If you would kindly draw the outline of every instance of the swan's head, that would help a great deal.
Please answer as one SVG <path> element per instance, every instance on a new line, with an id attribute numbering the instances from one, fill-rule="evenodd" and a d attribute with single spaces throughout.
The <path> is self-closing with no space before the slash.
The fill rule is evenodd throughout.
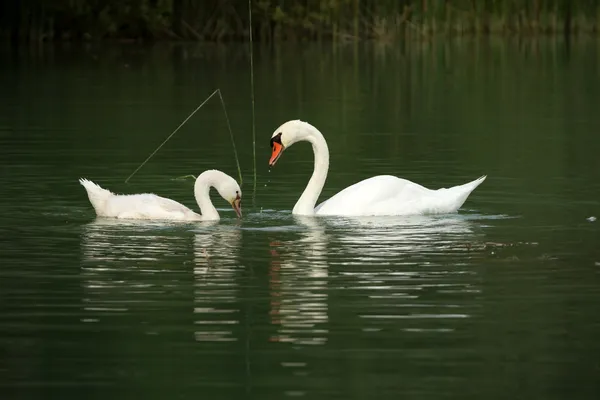
<path id="1" fill-rule="evenodd" d="M 242 193 L 241 189 L 236 180 L 229 176 L 223 173 L 224 176 L 215 186 L 216 189 L 221 196 L 227 201 L 231 204 L 238 218 L 242 218 L 242 214 L 241 203 Z"/>
<path id="2" fill-rule="evenodd" d="M 297 142 L 306 139 L 308 135 L 316 129 L 313 126 L 306 122 L 298 120 L 291 120 L 286 122 L 276 129 L 273 134 L 270 141 L 270 145 L 272 149 L 272 154 L 269 163 L 269 167 L 273 167 L 285 149 Z"/>

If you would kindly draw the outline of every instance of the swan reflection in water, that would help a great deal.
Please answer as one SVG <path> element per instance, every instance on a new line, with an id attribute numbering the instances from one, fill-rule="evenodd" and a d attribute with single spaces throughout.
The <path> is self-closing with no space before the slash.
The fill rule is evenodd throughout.
<path id="1" fill-rule="evenodd" d="M 154 265 L 153 262 L 162 261 L 177 254 L 189 239 L 183 236 L 180 232 L 186 232 L 189 224 L 174 223 L 139 220 L 129 220 L 109 218 L 99 218 L 83 226 L 81 238 L 82 261 L 86 264 L 90 263 L 93 270 L 103 269 L 110 270 L 112 264 L 118 264 L 119 270 L 132 268 L 137 269 L 143 264 Z M 123 264 L 129 260 L 130 264 Z M 84 265 L 84 270 L 88 267 Z"/>
<path id="2" fill-rule="evenodd" d="M 236 281 L 237 276 L 242 268 L 239 261 L 239 250 L 242 236 L 242 232 L 238 227 L 216 224 L 211 229 L 199 230 L 194 230 L 194 319 L 195 329 L 194 336 L 197 341 L 237 341 L 233 331 L 239 324 L 240 317 L 238 285 Z"/>
<path id="3" fill-rule="evenodd" d="M 231 318 L 238 318 L 237 311 L 233 305 L 236 301 L 236 290 L 235 277 L 241 234 L 239 229 L 214 222 L 207 222 L 188 224 L 99 218 L 84 226 L 81 236 L 83 300 L 83 308 L 87 312 L 83 322 L 97 322 L 110 315 L 125 313 L 143 318 L 142 323 L 147 324 L 157 313 L 168 307 L 170 313 L 186 314 L 193 311 L 194 340 L 232 340 L 231 326 L 237 322 Z M 141 315 L 145 311 L 153 312 Z M 178 309 L 172 310 L 175 305 Z"/>
<path id="4" fill-rule="evenodd" d="M 151 309 L 157 310 L 166 305 L 164 298 L 166 291 L 176 290 L 182 275 L 180 265 L 190 241 L 187 225 L 182 224 L 135 220 L 122 220 L 106 218 L 98 218 L 82 227 L 81 238 L 81 272 L 83 291 L 83 306 L 86 316 L 83 322 L 97 322 L 112 315 L 126 313 L 131 316 Z M 149 314 L 142 317 L 142 323 L 148 323 Z"/>
<path id="5" fill-rule="evenodd" d="M 322 221 L 316 218 L 309 217 L 293 216 L 294 220 L 301 226 L 300 239 L 295 234 L 292 240 L 271 241 L 271 258 L 269 279 L 270 301 L 270 317 L 271 323 L 277 326 L 277 333 L 271 336 L 270 340 L 274 342 L 291 342 L 297 344 L 323 344 L 327 341 L 328 303 L 327 285 L 329 272 L 326 258 L 327 246 L 327 237 Z"/>
<path id="6" fill-rule="evenodd" d="M 381 263 L 387 259 L 402 262 L 407 256 L 440 254 L 446 256 L 483 247 L 482 232 L 477 233 L 478 227 L 475 221 L 482 217 L 460 214 L 450 214 L 441 216 L 428 216 L 424 215 L 385 217 L 371 217 L 327 219 L 327 227 L 333 231 L 334 245 L 329 250 L 342 255 L 353 255 L 347 262 L 367 263 L 372 260 Z"/>
<path id="7" fill-rule="evenodd" d="M 359 310 L 363 331 L 377 331 L 385 327 L 415 332 L 428 331 L 446 332 L 454 330 L 456 322 L 471 316 L 481 289 L 476 270 L 471 267 L 474 259 L 484 257 L 484 234 L 478 221 L 482 216 L 463 214 L 451 214 L 440 216 L 423 216 L 356 218 L 331 220 L 327 221 L 330 231 L 329 264 L 334 272 L 336 282 L 342 283 L 345 292 L 353 295 L 343 296 L 346 306 Z"/>
<path id="8" fill-rule="evenodd" d="M 329 296 L 333 290 L 336 294 L 336 306 L 351 313 L 354 319 L 357 313 L 364 323 L 357 324 L 364 330 L 381 328 L 372 324 L 371 320 L 414 319 L 418 322 L 400 324 L 407 330 L 448 329 L 442 325 L 432 328 L 422 319 L 435 318 L 464 318 L 471 312 L 453 299 L 477 296 L 480 290 L 475 271 L 467 266 L 472 257 L 483 257 L 484 235 L 477 222 L 480 217 L 461 213 L 441 216 L 333 218 L 293 217 L 304 229 L 300 239 L 272 243 L 271 278 L 271 321 L 280 327 L 273 340 L 300 343 L 324 343 L 327 337 L 328 327 Z"/>

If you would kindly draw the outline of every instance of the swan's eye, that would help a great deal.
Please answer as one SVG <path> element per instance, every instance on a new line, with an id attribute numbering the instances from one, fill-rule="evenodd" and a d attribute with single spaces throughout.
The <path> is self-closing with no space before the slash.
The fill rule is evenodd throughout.
<path id="1" fill-rule="evenodd" d="M 272 137 L 270 141 L 270 147 L 273 148 L 274 143 L 277 143 L 282 144 L 281 141 L 281 137 L 282 133 L 280 131 L 276 136 Z"/>

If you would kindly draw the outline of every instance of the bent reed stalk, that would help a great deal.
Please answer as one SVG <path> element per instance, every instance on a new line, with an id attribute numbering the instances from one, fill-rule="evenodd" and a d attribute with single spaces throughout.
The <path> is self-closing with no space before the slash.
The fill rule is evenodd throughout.
<path id="1" fill-rule="evenodd" d="M 163 146 L 174 136 L 176 132 L 180 130 L 194 114 L 202 108 L 214 95 L 219 94 L 219 96 L 226 120 L 232 143 L 239 176 L 239 185 L 242 186 L 242 175 L 238 156 L 233 134 L 223 98 L 220 89 L 216 89 L 193 111 L 187 117 L 146 159 L 129 175 L 125 181 L 126 184 Z M 191 176 L 187 175 L 182 178 Z"/>

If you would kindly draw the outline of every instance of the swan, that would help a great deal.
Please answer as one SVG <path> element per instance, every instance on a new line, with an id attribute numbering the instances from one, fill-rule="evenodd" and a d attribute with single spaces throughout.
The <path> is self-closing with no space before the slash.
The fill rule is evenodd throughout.
<path id="1" fill-rule="evenodd" d="M 149 193 L 127 195 L 115 194 L 86 179 L 82 178 L 78 181 L 86 189 L 90 202 L 95 210 L 97 216 L 124 219 L 156 219 L 186 221 L 214 221 L 220 219 L 219 213 L 210 200 L 209 193 L 211 187 L 215 187 L 220 195 L 231 204 L 238 217 L 242 217 L 241 204 L 241 190 L 237 182 L 230 176 L 218 170 L 207 170 L 197 177 L 194 187 L 194 195 L 200 209 L 201 215 L 176 201 Z"/>
<path id="2" fill-rule="evenodd" d="M 325 139 L 320 131 L 309 123 L 297 119 L 286 122 L 276 129 L 271 138 L 270 143 L 272 150 L 269 167 L 273 167 L 281 156 L 285 149 L 300 141 L 306 141 L 312 144 L 314 155 L 314 171 L 304 191 L 293 208 L 292 214 L 299 215 L 362 216 L 382 216 L 428 214 L 439 214 L 456 212 L 462 205 L 473 190 L 485 180 L 484 176 L 463 185 L 432 190 L 408 180 L 388 175 L 378 175 L 361 181 L 344 189 L 314 208 L 325 183 L 329 167 L 329 150 Z"/>

